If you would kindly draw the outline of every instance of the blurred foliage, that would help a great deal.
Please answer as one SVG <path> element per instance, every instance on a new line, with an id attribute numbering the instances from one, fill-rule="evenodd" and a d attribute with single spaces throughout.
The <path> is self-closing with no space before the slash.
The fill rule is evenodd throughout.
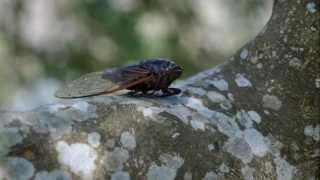
<path id="1" fill-rule="evenodd" d="M 69 80 L 84 73 L 135 62 L 142 59 L 153 57 L 161 57 L 173 59 L 184 68 L 184 77 L 214 65 L 223 61 L 248 40 L 256 34 L 265 22 L 261 23 L 261 19 L 256 19 L 257 14 L 266 16 L 265 8 L 266 4 L 263 0 L 259 1 L 253 0 L 240 0 L 216 1 L 204 0 L 200 2 L 191 0 L 187 1 L 133 0 L 58 0 L 54 1 L 48 0 L 3 0 L 0 5 L 0 103 L 10 100 L 10 96 L 14 94 L 16 90 L 22 87 L 31 86 L 40 79 L 52 78 L 61 81 Z M 229 33 L 220 36 L 220 32 L 225 32 L 224 26 L 231 29 Z M 239 27 L 239 31 L 231 28 L 235 25 Z M 219 16 L 218 12 L 223 15 L 220 17 L 212 17 Z M 258 25 L 252 19 L 259 21 Z"/>

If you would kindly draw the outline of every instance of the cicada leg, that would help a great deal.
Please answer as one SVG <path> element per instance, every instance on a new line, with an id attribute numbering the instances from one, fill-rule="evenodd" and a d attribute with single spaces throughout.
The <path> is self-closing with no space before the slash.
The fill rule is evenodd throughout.
<path id="1" fill-rule="evenodd" d="M 136 97 L 145 97 L 150 96 L 154 94 L 154 91 L 148 92 L 150 91 L 139 91 L 133 90 L 129 92 L 125 95 Z"/>
<path id="2" fill-rule="evenodd" d="M 162 94 L 158 97 L 164 97 L 180 94 L 181 93 L 181 89 L 175 88 L 166 88 L 168 89 L 163 89 L 161 90 L 163 94 Z"/>
<path id="3" fill-rule="evenodd" d="M 130 92 L 126 93 L 126 95 L 131 96 L 136 96 L 141 92 L 137 91 L 131 90 L 133 91 L 128 91 Z"/>

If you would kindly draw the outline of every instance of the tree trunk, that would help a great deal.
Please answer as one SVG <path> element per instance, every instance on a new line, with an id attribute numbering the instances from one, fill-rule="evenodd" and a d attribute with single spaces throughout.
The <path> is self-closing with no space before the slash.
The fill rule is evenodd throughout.
<path id="1" fill-rule="evenodd" d="M 0 116 L 0 179 L 88 179 L 150 179 L 165 180 L 182 179 L 186 180 L 243 179 L 277 179 L 281 180 L 298 179 L 319 179 L 320 135 L 319 93 L 320 89 L 320 51 L 319 34 L 320 24 L 319 1 L 301 0 L 293 1 L 279 0 L 274 3 L 273 15 L 263 31 L 257 37 L 242 48 L 227 62 L 176 84 L 183 89 L 183 94 L 177 97 L 157 98 L 135 98 L 124 96 L 102 96 L 72 101 L 65 101 L 58 104 L 44 106 L 30 112 L 2 112 Z"/>

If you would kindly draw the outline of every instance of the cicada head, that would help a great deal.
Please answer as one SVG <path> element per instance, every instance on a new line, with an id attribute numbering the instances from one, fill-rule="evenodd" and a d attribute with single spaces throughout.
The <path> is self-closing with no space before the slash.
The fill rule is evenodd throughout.
<path id="1" fill-rule="evenodd" d="M 173 82 L 175 80 L 180 77 L 183 71 L 183 69 L 173 61 L 166 59 L 161 58 L 157 58 L 155 59 L 148 59 L 142 62 L 141 64 L 144 68 L 148 69 L 154 74 L 157 76 L 162 76 L 164 75 L 166 79 L 167 79 L 169 83 Z"/>
<path id="2" fill-rule="evenodd" d="M 181 76 L 183 72 L 183 69 L 178 65 L 173 62 L 172 61 L 167 69 L 167 74 L 170 81 L 171 82 L 175 80 Z"/>

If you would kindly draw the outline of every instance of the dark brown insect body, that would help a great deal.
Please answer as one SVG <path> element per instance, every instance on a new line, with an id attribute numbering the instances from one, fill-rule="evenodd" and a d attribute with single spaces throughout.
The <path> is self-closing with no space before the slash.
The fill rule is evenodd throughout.
<path id="1" fill-rule="evenodd" d="M 145 94 L 152 95 L 159 90 L 163 93 L 155 96 L 169 96 L 179 94 L 182 90 L 175 88 L 169 88 L 170 84 L 182 74 L 182 68 L 176 64 L 172 61 L 164 59 L 148 59 L 138 63 L 140 64 L 131 65 L 113 69 L 108 69 L 101 73 L 97 73 L 100 82 L 104 80 L 108 82 L 112 82 L 114 84 L 109 85 L 102 89 L 95 91 L 90 90 L 90 92 L 74 93 L 60 93 L 64 91 L 57 91 L 56 97 L 63 98 L 76 98 L 94 96 L 112 93 L 121 90 L 126 89 L 131 90 L 130 95 Z M 72 83 L 66 88 L 75 88 L 79 85 L 73 85 L 75 84 L 85 84 L 85 80 L 92 79 L 93 75 L 88 78 L 86 77 L 82 78 L 82 82 L 78 80 L 73 84 Z M 92 90 L 95 87 L 91 87 Z"/>

